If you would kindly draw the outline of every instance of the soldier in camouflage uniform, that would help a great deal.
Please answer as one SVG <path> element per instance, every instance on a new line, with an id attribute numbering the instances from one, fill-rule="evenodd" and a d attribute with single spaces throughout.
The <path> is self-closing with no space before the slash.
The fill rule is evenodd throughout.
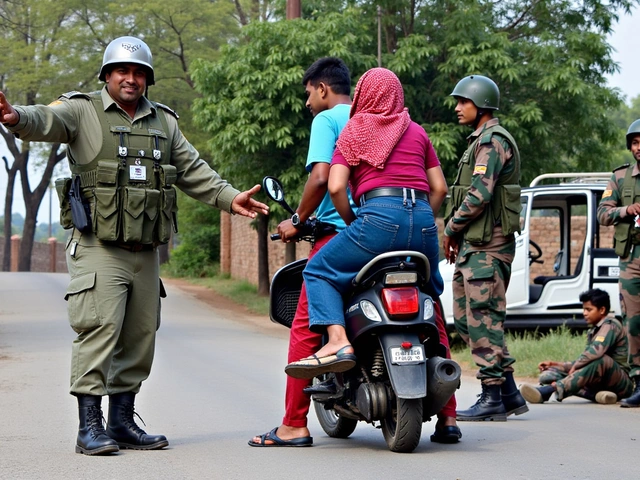
<path id="1" fill-rule="evenodd" d="M 531 403 L 542 403 L 550 398 L 551 394 L 555 392 L 559 401 L 572 395 L 579 396 L 603 404 L 613 404 L 620 398 L 628 397 L 634 389 L 628 374 L 629 368 L 627 360 L 628 354 L 628 344 L 626 334 L 619 321 L 608 315 L 610 308 L 610 299 L 608 293 L 599 289 L 593 289 L 580 294 L 580 300 L 583 304 L 583 311 L 586 322 L 591 326 L 587 334 L 586 348 L 577 360 L 573 362 L 544 361 L 538 365 L 541 372 L 539 379 L 542 388 L 524 384 L 520 390 L 524 398 Z"/>
<path id="2" fill-rule="evenodd" d="M 456 113 L 460 124 L 472 126 L 475 130 L 468 138 L 469 145 L 460 161 L 458 174 L 451 191 L 451 199 L 445 219 L 443 246 L 448 261 L 456 264 L 453 280 L 453 310 L 456 329 L 471 349 L 472 356 L 479 369 L 477 376 L 482 382 L 482 392 L 477 403 L 467 410 L 457 411 L 457 419 L 461 421 L 506 420 L 508 415 L 525 413 L 528 409 L 514 382 L 512 364 L 516 361 L 510 356 L 505 343 L 503 325 L 506 314 L 506 292 L 511 274 L 511 266 L 515 252 L 514 232 L 519 231 L 520 191 L 520 159 L 516 142 L 493 115 L 499 104 L 499 91 L 497 85 L 487 77 L 472 75 L 461 80 L 450 94 L 457 99 Z"/>
<path id="3" fill-rule="evenodd" d="M 620 258 L 620 270 L 619 285 L 623 318 L 623 324 L 627 334 L 629 346 L 630 375 L 635 383 L 635 389 L 632 395 L 621 402 L 621 407 L 640 407 L 640 248 L 635 248 L 640 242 L 640 181 L 640 118 L 630 125 L 626 137 L 627 148 L 631 151 L 636 161 L 633 165 L 627 164 L 615 169 L 604 193 L 597 212 L 598 221 L 603 225 L 614 225 L 614 246 L 616 253 Z"/>
<path id="4" fill-rule="evenodd" d="M 102 91 L 90 93 L 72 92 L 47 105 L 13 107 L 0 91 L 0 121 L 12 132 L 25 141 L 66 143 L 70 169 L 73 177 L 56 181 L 61 207 L 61 225 L 73 229 L 65 250 L 71 279 L 66 296 L 71 327 L 78 335 L 73 343 L 70 393 L 77 397 L 80 422 L 75 452 L 91 455 L 108 454 L 124 448 L 151 450 L 167 447 L 168 442 L 164 435 L 149 435 L 134 422 L 134 399 L 151 370 L 157 329 L 160 325 L 160 297 L 166 296 L 159 277 L 158 246 L 169 241 L 177 210 L 175 186 L 194 198 L 225 211 L 254 218 L 258 212 L 268 214 L 268 207 L 252 198 L 261 186 L 240 193 L 211 169 L 180 131 L 175 112 L 163 105 L 145 98 L 146 87 L 154 84 L 152 56 L 147 44 L 136 37 L 119 37 L 106 47 L 99 76 L 106 84 Z M 109 411 L 106 431 L 102 423 L 101 399 L 109 394 Z"/>

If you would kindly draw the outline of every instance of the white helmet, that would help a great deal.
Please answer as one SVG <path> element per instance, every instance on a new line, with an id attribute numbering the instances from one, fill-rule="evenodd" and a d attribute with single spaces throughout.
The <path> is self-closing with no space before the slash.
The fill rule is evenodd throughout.
<path id="1" fill-rule="evenodd" d="M 154 84 L 154 74 L 152 56 L 151 52 L 147 44 L 143 41 L 135 37 L 129 36 L 124 36 L 115 39 L 107 46 L 104 53 L 102 66 L 98 77 L 100 81 L 105 81 L 106 73 L 110 70 L 106 67 L 110 65 L 125 63 L 132 63 L 141 65 L 148 68 L 147 83 L 149 86 Z"/>

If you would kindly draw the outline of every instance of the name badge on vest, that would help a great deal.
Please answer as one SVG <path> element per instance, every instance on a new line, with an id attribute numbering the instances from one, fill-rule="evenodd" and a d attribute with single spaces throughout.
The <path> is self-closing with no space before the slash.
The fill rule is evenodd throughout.
<path id="1" fill-rule="evenodd" d="M 146 181 L 146 166 L 140 165 L 130 165 L 129 170 L 129 176 L 130 180 L 135 181 Z"/>

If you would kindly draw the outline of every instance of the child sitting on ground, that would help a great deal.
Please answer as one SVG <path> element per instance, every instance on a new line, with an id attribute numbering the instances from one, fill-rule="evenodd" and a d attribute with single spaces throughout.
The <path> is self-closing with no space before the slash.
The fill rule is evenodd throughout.
<path id="1" fill-rule="evenodd" d="M 610 299 L 608 293 L 600 289 L 591 289 L 581 294 L 579 298 L 583 305 L 583 315 L 590 328 L 587 334 L 586 348 L 575 362 L 542 361 L 538 366 L 542 373 L 539 377 L 540 387 L 525 384 L 519 389 L 522 395 L 529 403 L 544 403 L 555 391 L 558 402 L 574 394 L 575 395 L 602 404 L 615 404 L 618 399 L 628 397 L 633 391 L 633 384 L 628 375 L 628 341 L 622 326 L 618 320 L 608 315 L 610 308 Z"/>

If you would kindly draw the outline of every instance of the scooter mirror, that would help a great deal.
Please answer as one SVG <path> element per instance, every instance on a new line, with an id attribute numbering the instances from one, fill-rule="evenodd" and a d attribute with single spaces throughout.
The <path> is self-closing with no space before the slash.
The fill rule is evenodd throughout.
<path id="1" fill-rule="evenodd" d="M 274 201 L 279 204 L 284 208 L 291 214 L 295 213 L 294 211 L 287 203 L 284 199 L 284 189 L 282 185 L 279 180 L 273 177 L 267 176 L 263 180 L 263 188 L 268 197 Z"/>
<path id="2" fill-rule="evenodd" d="M 282 186 L 280 182 L 276 179 L 268 176 L 263 179 L 263 186 L 265 191 L 270 198 L 276 202 L 281 202 L 284 198 L 284 191 Z"/>

